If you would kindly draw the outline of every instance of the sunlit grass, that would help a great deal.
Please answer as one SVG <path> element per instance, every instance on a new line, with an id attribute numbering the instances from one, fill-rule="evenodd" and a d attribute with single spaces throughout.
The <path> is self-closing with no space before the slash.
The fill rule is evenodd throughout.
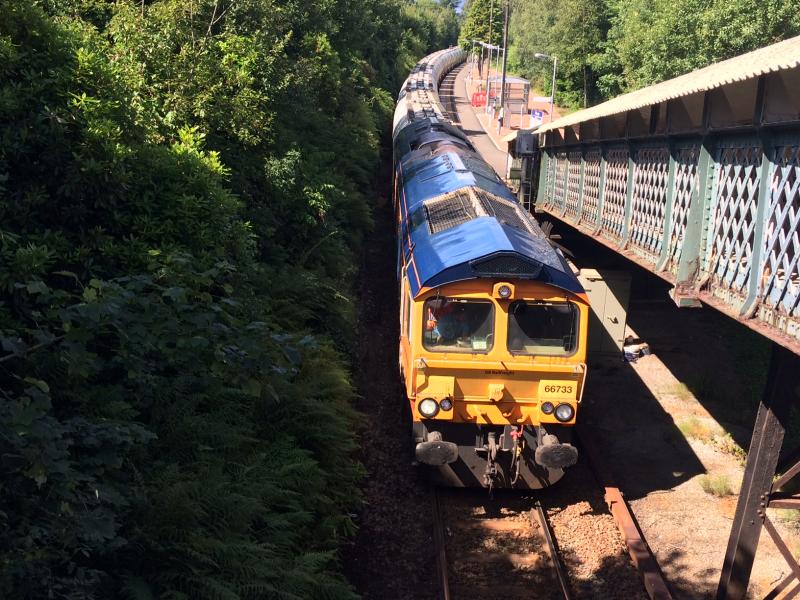
<path id="1" fill-rule="evenodd" d="M 674 397 L 683 402 L 687 402 L 694 399 L 695 395 L 685 383 L 678 382 L 674 384 L 666 389 L 663 393 Z"/>
<path id="2" fill-rule="evenodd" d="M 707 442 L 711 442 L 717 432 L 716 428 L 709 425 L 696 417 L 692 416 L 677 423 L 677 427 L 686 438 Z"/>
<path id="3" fill-rule="evenodd" d="M 699 481 L 700 485 L 704 492 L 717 497 L 726 497 L 734 494 L 734 492 L 728 476 L 723 474 L 714 475 L 708 474 L 700 476 Z"/>

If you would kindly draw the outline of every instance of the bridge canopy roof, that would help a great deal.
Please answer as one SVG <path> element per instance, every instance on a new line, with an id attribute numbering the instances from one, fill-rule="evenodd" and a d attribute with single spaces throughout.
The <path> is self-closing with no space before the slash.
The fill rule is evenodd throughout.
<path id="1" fill-rule="evenodd" d="M 800 35 L 781 42 L 708 66 L 660 83 L 625 94 L 593 107 L 570 114 L 538 128 L 536 133 L 543 133 L 569 127 L 577 124 L 634 110 L 697 93 L 712 90 L 728 84 L 744 81 L 766 74 L 791 69 L 800 66 Z"/>

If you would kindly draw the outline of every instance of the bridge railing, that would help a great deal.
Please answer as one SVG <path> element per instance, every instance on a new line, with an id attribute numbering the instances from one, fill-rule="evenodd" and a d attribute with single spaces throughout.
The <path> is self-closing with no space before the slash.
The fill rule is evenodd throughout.
<path id="1" fill-rule="evenodd" d="M 742 320 L 755 319 L 753 326 L 784 344 L 791 342 L 800 346 L 800 179 L 800 128 L 784 129 L 779 132 L 755 131 L 744 133 L 647 140 L 567 144 L 543 148 L 537 207 L 576 227 L 674 283 L 676 301 L 685 305 L 703 300 Z"/>
<path id="2" fill-rule="evenodd" d="M 538 152 L 529 152 L 530 164 L 540 161 L 535 206 L 568 223 L 673 283 L 673 296 L 680 306 L 712 305 L 800 355 L 800 40 L 798 36 L 613 99 L 538 127 Z"/>
<path id="3" fill-rule="evenodd" d="M 754 319 L 800 341 L 800 171 L 800 128 L 771 135 L 760 133 L 616 143 L 577 144 L 543 149 L 538 207 L 575 226 L 676 284 L 676 300 L 685 304 L 701 299 L 714 301 L 735 317 Z"/>

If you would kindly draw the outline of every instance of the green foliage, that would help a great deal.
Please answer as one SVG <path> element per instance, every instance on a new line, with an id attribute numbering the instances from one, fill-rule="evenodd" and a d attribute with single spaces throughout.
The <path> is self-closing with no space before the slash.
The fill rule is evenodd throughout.
<path id="1" fill-rule="evenodd" d="M 606 8 L 602 0 L 567 0 L 557 3 L 540 1 L 528 2 L 517 0 L 514 5 L 510 27 L 510 59 L 514 68 L 533 80 L 549 94 L 551 84 L 552 62 L 537 60 L 534 56 L 537 52 L 558 57 L 558 71 L 557 92 L 560 103 L 571 106 L 586 106 L 597 99 L 595 88 L 596 72 L 594 64 L 608 26 Z"/>
<path id="2" fill-rule="evenodd" d="M 482 41 L 496 45 L 502 45 L 503 33 L 503 4 L 504 0 L 468 0 L 463 9 L 463 14 L 459 40 L 459 44 L 466 50 L 470 49 L 472 40 Z"/>
<path id="3" fill-rule="evenodd" d="M 723 1 L 719 0 L 697 0 L 657 1 L 629 0 L 616 4 L 609 37 L 613 44 L 613 52 L 609 64 L 617 63 L 624 89 L 634 89 L 655 83 L 781 40 L 800 33 L 800 14 L 795 3 L 770 0 L 759 2 L 752 0 Z"/>
<path id="4" fill-rule="evenodd" d="M 353 594 L 336 569 L 337 544 L 354 529 L 348 515 L 358 503 L 355 423 L 346 358 L 352 347 L 354 260 L 370 221 L 369 202 L 384 133 L 388 130 L 395 92 L 418 56 L 456 40 L 453 7 L 431 0 L 409 3 L 396 0 L 308 3 L 297 0 L 164 0 L 110 3 L 100 0 L 8 0 L 0 14 L 0 290 L 0 566 L 0 595 L 5 598 L 350 598 Z"/>
<path id="5" fill-rule="evenodd" d="M 561 104 L 576 107 L 583 106 L 671 78 L 718 61 L 800 34 L 800 18 L 796 3 L 771 0 L 760 2 L 749 0 L 569 0 L 557 4 L 517 0 L 514 5 L 511 27 L 512 46 L 509 55 L 515 68 L 534 79 L 542 87 L 549 90 L 546 66 L 533 59 L 534 52 L 553 54 L 559 57 L 558 98 Z"/>

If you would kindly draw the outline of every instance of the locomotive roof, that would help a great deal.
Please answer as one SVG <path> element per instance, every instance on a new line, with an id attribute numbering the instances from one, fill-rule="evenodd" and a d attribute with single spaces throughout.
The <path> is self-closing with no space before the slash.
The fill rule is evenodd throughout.
<path id="1" fill-rule="evenodd" d="M 413 259 L 413 265 L 409 270 L 409 280 L 414 297 L 422 290 L 458 281 L 480 277 L 535 279 L 574 293 L 582 293 L 583 289 L 559 251 L 552 246 L 533 218 L 520 206 L 513 195 L 475 151 L 460 138 L 435 136 L 425 145 L 407 153 L 399 162 L 403 248 L 407 260 Z"/>
<path id="2" fill-rule="evenodd" d="M 464 133 L 448 121 L 438 96 L 438 84 L 446 72 L 465 58 L 465 53 L 457 47 L 430 54 L 418 63 L 405 82 L 395 110 L 393 132 L 394 152 L 399 181 L 402 246 L 408 269 L 412 293 L 416 297 L 423 289 L 479 277 L 502 279 L 530 279 L 547 283 L 572 293 L 582 293 L 583 289 L 559 251 L 553 247 L 530 214 L 522 208 L 494 171 L 480 156 Z"/>

